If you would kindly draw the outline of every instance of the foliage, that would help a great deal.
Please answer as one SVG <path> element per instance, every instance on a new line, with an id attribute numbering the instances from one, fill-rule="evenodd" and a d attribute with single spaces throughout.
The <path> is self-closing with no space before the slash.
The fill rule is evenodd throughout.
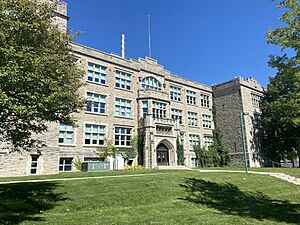
<path id="1" fill-rule="evenodd" d="M 126 165 L 124 169 L 125 170 L 144 170 L 145 168 L 145 167 L 140 165 L 136 166 L 130 166 Z"/>
<path id="2" fill-rule="evenodd" d="M 182 143 L 180 143 L 178 136 L 176 141 L 177 149 L 177 164 L 180 165 L 184 165 L 184 148 Z"/>
<path id="3" fill-rule="evenodd" d="M 133 147 L 129 148 L 123 148 L 125 149 L 123 150 L 126 156 L 126 158 L 130 159 L 134 159 L 137 155 L 138 154 L 139 142 L 139 136 L 137 135 L 135 135 L 131 137 L 131 146 Z M 127 151 L 125 150 L 127 149 Z"/>
<path id="4" fill-rule="evenodd" d="M 80 171 L 82 170 L 82 161 L 81 160 L 77 155 L 76 159 L 73 160 L 73 164 L 76 169 Z"/>
<path id="5" fill-rule="evenodd" d="M 140 132 L 139 131 L 138 138 L 138 164 L 140 165 L 144 165 L 144 145 L 145 137 L 144 133 Z"/>
<path id="6" fill-rule="evenodd" d="M 281 47 L 282 55 L 270 55 L 269 66 L 277 69 L 276 77 L 270 77 L 270 82 L 261 104 L 262 113 L 261 120 L 260 134 L 262 146 L 262 153 L 265 158 L 277 161 L 288 156 L 293 158 L 296 152 L 300 159 L 300 70 L 299 66 L 300 58 L 300 11 L 300 7 L 297 0 L 287 0 L 279 2 L 276 6 L 279 8 L 283 8 L 286 10 L 279 19 L 287 25 L 284 27 L 278 27 L 273 30 L 269 30 L 266 34 L 269 44 L 273 44 Z"/>
<path id="7" fill-rule="evenodd" d="M 71 54 L 71 48 L 69 44 L 74 36 L 60 30 L 57 25 L 52 24 L 55 13 L 53 10 L 55 6 L 34 0 L 6 0 L 0 2 L 0 118 L 0 136 L 3 141 L 9 141 L 16 147 L 29 147 L 37 142 L 31 135 L 35 133 L 41 133 L 47 130 L 47 122 L 61 122 L 69 124 L 73 123 L 71 113 L 82 107 L 83 102 L 80 97 L 77 91 L 80 86 L 83 73 L 76 65 L 77 59 Z"/>
<path id="8" fill-rule="evenodd" d="M 97 151 L 101 152 L 100 153 L 100 157 L 105 159 L 106 158 L 110 156 L 113 156 L 114 159 L 119 151 L 115 146 L 112 139 L 107 139 L 109 138 L 105 139 L 106 146 L 105 147 L 97 148 Z"/>

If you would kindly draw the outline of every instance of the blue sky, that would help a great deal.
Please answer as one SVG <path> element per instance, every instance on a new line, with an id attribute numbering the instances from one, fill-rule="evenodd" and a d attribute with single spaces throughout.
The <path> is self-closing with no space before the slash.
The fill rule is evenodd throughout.
<path id="1" fill-rule="evenodd" d="M 148 14 L 151 14 L 151 40 L 152 58 L 154 58 L 168 70 L 177 75 L 209 85 L 226 81 L 231 79 L 235 76 L 254 77 L 265 87 L 268 83 L 268 76 L 274 75 L 276 71 L 268 67 L 268 54 L 280 53 L 278 47 L 267 44 L 265 34 L 266 30 L 281 24 L 279 20 L 282 10 L 276 9 L 274 3 L 267 0 L 160 0 L 65 0 L 68 4 L 69 26 L 74 32 L 80 31 L 80 35 L 76 38 L 76 42 L 110 53 L 120 53 L 120 41 L 122 32 L 126 34 L 126 57 L 131 58 L 144 57 L 148 55 L 148 34 L 147 29 Z"/>

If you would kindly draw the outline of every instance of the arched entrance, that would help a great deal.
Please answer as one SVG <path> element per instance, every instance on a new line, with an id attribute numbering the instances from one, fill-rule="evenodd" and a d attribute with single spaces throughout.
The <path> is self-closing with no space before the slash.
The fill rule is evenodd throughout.
<path id="1" fill-rule="evenodd" d="M 157 166 L 168 166 L 169 164 L 169 150 L 165 144 L 161 143 L 157 146 L 156 151 L 156 156 Z"/>

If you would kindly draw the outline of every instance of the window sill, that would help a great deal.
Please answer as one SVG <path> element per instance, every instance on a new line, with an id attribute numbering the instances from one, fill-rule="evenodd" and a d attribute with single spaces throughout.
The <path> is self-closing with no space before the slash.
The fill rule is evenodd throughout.
<path id="1" fill-rule="evenodd" d="M 190 106 L 198 107 L 198 105 L 197 104 L 185 103 Z"/>
<path id="2" fill-rule="evenodd" d="M 212 130 L 214 128 L 201 127 L 204 129 L 208 130 Z"/>
<path id="3" fill-rule="evenodd" d="M 120 145 L 115 145 L 115 147 L 124 148 L 132 148 L 132 146 L 128 146 Z"/>
<path id="4" fill-rule="evenodd" d="M 117 87 L 115 87 L 115 89 L 123 91 L 125 91 L 133 93 L 133 91 L 131 90 L 121 88 Z"/>
<path id="5" fill-rule="evenodd" d="M 105 114 L 101 113 L 98 113 L 85 111 L 85 114 L 90 114 L 100 116 L 108 116 L 108 114 L 104 113 Z"/>
<path id="6" fill-rule="evenodd" d="M 188 125 L 188 127 L 193 128 L 199 128 L 201 127 L 197 126 Z"/>
<path id="7" fill-rule="evenodd" d="M 125 119 L 134 120 L 134 118 L 133 117 L 129 117 L 123 116 L 114 115 L 115 118 Z"/>
<path id="8" fill-rule="evenodd" d="M 92 84 L 99 85 L 100 86 L 109 87 L 109 85 L 107 84 L 98 83 L 93 81 L 86 80 L 87 83 Z"/>
<path id="9" fill-rule="evenodd" d="M 59 143 L 59 145 L 58 143 L 59 147 L 76 147 L 76 145 L 74 144 L 67 144 Z"/>
<path id="10" fill-rule="evenodd" d="M 97 147 L 105 147 L 105 145 L 95 145 L 89 144 L 91 145 L 87 144 L 86 144 L 81 145 L 85 148 L 90 147 L 94 147 L 92 148 Z"/>
<path id="11" fill-rule="evenodd" d="M 171 102 L 174 102 L 183 104 L 183 102 L 182 101 L 174 100 L 170 99 Z"/>

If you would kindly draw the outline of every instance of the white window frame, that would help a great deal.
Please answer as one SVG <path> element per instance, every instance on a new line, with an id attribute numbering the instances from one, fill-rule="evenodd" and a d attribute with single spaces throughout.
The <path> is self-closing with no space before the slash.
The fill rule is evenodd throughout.
<path id="1" fill-rule="evenodd" d="M 176 101 L 181 102 L 181 92 L 182 88 L 175 86 L 171 85 L 170 88 L 170 98 L 172 101 Z"/>
<path id="2" fill-rule="evenodd" d="M 89 62 L 88 63 L 88 71 L 87 78 L 86 78 L 88 82 L 91 82 L 102 85 L 106 85 L 107 81 L 106 79 L 107 77 L 106 75 L 107 67 L 95 63 Z M 99 79 L 99 81 L 96 81 L 96 79 Z"/>
<path id="3" fill-rule="evenodd" d="M 203 114 L 202 115 L 202 127 L 205 128 L 212 128 L 212 117 L 211 115 Z"/>
<path id="4" fill-rule="evenodd" d="M 152 113 L 154 118 L 166 118 L 166 110 L 167 104 L 156 101 L 152 101 Z"/>
<path id="5" fill-rule="evenodd" d="M 59 136 L 58 141 L 59 145 L 73 145 L 74 143 L 74 135 L 75 137 L 74 126 L 72 125 L 61 124 L 63 123 L 59 124 Z M 71 140 L 71 143 L 68 143 L 67 140 Z M 71 138 L 67 136 L 69 135 L 67 134 L 71 134 Z M 63 140 L 63 142 L 60 142 L 61 137 Z"/>
<path id="6" fill-rule="evenodd" d="M 91 123 L 85 123 L 84 126 L 84 134 L 83 141 L 84 145 L 91 146 L 103 146 L 105 145 L 106 127 L 106 125 L 97 124 Z M 90 143 L 86 143 L 86 140 L 88 140 L 87 136 L 87 132 L 90 136 L 90 139 L 89 137 Z M 90 130 L 87 130 L 87 126 L 89 126 L 91 127 Z M 93 142 L 95 140 L 98 142 L 95 145 Z M 104 142 L 101 145 L 99 142 L 100 140 Z M 93 136 L 94 138 L 96 134 L 97 138 L 95 139 L 93 139 Z M 97 127 L 97 131 L 93 128 L 96 127 Z M 103 128 L 103 132 L 102 130 Z"/>
<path id="7" fill-rule="evenodd" d="M 187 104 L 196 105 L 196 92 L 189 90 L 187 90 L 186 93 L 187 100 Z"/>
<path id="8" fill-rule="evenodd" d="M 132 116 L 132 100 L 116 97 L 115 100 L 115 116 L 131 118 Z"/>
<path id="9" fill-rule="evenodd" d="M 130 91 L 132 89 L 131 85 L 132 75 L 133 74 L 125 72 L 118 70 L 116 70 L 115 73 L 115 86 L 116 88 L 125 90 Z"/>
<path id="10" fill-rule="evenodd" d="M 192 112 L 189 111 L 188 114 L 188 125 L 191 126 L 197 127 L 198 125 L 198 113 Z"/>
<path id="11" fill-rule="evenodd" d="M 106 96 L 101 94 L 91 92 L 87 92 L 86 95 L 87 102 L 86 105 L 86 109 L 85 111 L 89 113 L 101 114 L 105 114 L 106 112 Z M 88 111 L 89 103 L 92 111 Z M 102 104 L 104 104 L 104 108 L 102 107 L 101 108 Z M 95 111 L 96 107 L 98 110 L 98 112 Z M 105 112 L 101 112 L 102 109 L 104 109 L 104 111 Z M 98 104 L 98 107 L 94 106 L 97 104 Z M 99 100 L 96 100 L 97 99 Z"/>
<path id="12" fill-rule="evenodd" d="M 199 95 L 201 96 L 201 107 L 208 108 L 210 108 L 210 95 L 204 94 Z"/>
<path id="13" fill-rule="evenodd" d="M 179 124 L 183 124 L 183 110 L 178 109 L 174 108 L 171 108 L 171 118 L 175 120 L 178 120 L 179 122 Z"/>
<path id="14" fill-rule="evenodd" d="M 120 146 L 129 147 L 131 146 L 132 130 L 134 130 L 130 127 L 127 127 L 117 126 L 115 127 L 114 128 L 114 142 L 115 146 Z M 122 134 L 122 129 L 126 131 L 123 133 Z M 124 140 L 122 140 L 122 137 L 124 137 Z M 118 133 L 116 132 L 119 131 Z M 128 132 L 129 130 L 129 134 Z"/>
<path id="15" fill-rule="evenodd" d="M 189 150 L 194 150 L 194 146 L 201 143 L 200 140 L 200 135 L 198 134 L 189 134 Z M 192 142 L 192 146 L 191 144 Z"/>

